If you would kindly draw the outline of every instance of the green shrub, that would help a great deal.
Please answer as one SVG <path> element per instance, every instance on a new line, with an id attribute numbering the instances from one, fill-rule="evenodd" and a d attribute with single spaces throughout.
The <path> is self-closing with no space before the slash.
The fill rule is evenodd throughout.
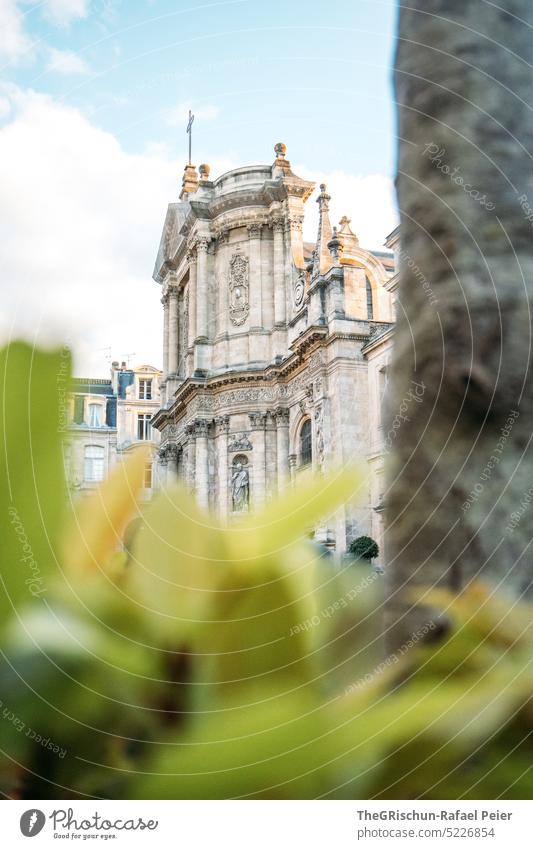
<path id="1" fill-rule="evenodd" d="M 260 514 L 227 528 L 200 510 L 187 491 L 177 486 L 144 508 L 137 501 L 143 487 L 144 459 L 141 452 L 116 469 L 94 497 L 82 500 L 73 515 L 65 521 L 59 427 L 50 409 L 56 393 L 60 357 L 17 345 L 0 354 L 3 417 L 0 421 L 0 516 L 3 522 L 0 594 L 0 793 L 10 798 L 281 798 L 530 799 L 533 795 L 530 742 L 533 733 L 532 606 L 508 601 L 477 585 L 456 598 L 445 592 L 426 592 L 423 601 L 442 611 L 447 627 L 427 627 L 386 658 L 381 643 L 381 582 L 371 581 L 365 568 L 332 569 L 305 537 L 309 527 L 353 497 L 361 476 L 351 469 L 290 488 Z M 128 538 L 127 554 L 116 545 L 139 511 L 143 520 Z"/>
<path id="2" fill-rule="evenodd" d="M 348 549 L 350 554 L 357 560 L 370 560 L 379 556 L 379 548 L 376 542 L 371 537 L 363 535 L 353 540 L 350 544 Z"/>

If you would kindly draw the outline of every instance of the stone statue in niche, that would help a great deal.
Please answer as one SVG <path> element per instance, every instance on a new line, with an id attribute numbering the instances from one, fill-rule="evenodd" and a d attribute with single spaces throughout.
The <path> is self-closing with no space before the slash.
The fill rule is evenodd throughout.
<path id="1" fill-rule="evenodd" d="M 249 508 L 249 473 L 246 467 L 248 461 L 246 457 L 239 455 L 233 460 L 233 470 L 231 482 L 232 500 L 232 508 L 233 512 L 247 512 Z"/>
<path id="2" fill-rule="evenodd" d="M 237 252 L 230 261 L 229 282 L 230 310 L 230 318 L 233 324 L 237 326 L 242 325 L 247 319 L 249 312 L 249 302 L 248 263 L 248 258 Z"/>

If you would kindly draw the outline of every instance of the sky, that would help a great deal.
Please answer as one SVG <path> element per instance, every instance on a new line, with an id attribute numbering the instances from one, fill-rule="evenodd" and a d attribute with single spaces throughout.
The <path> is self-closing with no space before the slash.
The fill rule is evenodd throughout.
<path id="1" fill-rule="evenodd" d="M 293 171 L 304 178 L 328 184 L 333 224 L 346 214 L 363 247 L 378 249 L 397 222 L 392 179 L 395 151 L 391 69 L 396 12 L 394 0 L 285 0 L 224 0 L 218 3 L 181 0 L 0 0 L 0 202 L 2 297 L 0 301 L 0 342 L 22 336 L 39 345 L 67 344 L 72 348 L 76 375 L 107 377 L 111 359 L 162 366 L 162 312 L 159 287 L 151 278 L 167 205 L 178 198 L 187 151 L 186 123 L 189 107 L 194 111 L 193 162 L 211 164 L 211 179 L 232 168 L 255 163 L 272 164 L 275 142 L 284 141 Z M 305 239 L 316 237 L 316 195 L 306 203 Z"/>

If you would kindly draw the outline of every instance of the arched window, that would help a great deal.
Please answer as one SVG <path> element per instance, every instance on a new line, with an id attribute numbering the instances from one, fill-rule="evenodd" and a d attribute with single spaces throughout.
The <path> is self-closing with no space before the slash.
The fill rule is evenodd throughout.
<path id="1" fill-rule="evenodd" d="M 310 419 L 306 419 L 301 427 L 299 440 L 300 450 L 300 465 L 309 465 L 312 461 L 312 425 Z"/>
<path id="2" fill-rule="evenodd" d="M 372 320 L 374 316 L 373 303 L 373 299 L 372 286 L 367 276 L 366 278 L 366 290 L 367 312 L 367 319 Z"/>
<path id="3" fill-rule="evenodd" d="M 85 447 L 84 458 L 84 477 L 85 481 L 102 481 L 104 478 L 104 448 L 100 446 L 89 445 Z"/>

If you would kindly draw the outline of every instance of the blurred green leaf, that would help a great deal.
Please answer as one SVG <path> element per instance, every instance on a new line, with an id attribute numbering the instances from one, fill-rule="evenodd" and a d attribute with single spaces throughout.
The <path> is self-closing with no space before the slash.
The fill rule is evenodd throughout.
<path id="1" fill-rule="evenodd" d="M 66 396 L 70 374 L 70 358 L 64 350 L 45 353 L 18 341 L 0 351 L 0 392 L 2 413 L 0 423 L 0 531 L 3 552 L 0 579 L 0 627 L 24 605 L 46 598 L 51 578 L 56 572 L 57 546 L 65 502 L 64 474 L 61 447 L 61 431 L 65 428 Z"/>

